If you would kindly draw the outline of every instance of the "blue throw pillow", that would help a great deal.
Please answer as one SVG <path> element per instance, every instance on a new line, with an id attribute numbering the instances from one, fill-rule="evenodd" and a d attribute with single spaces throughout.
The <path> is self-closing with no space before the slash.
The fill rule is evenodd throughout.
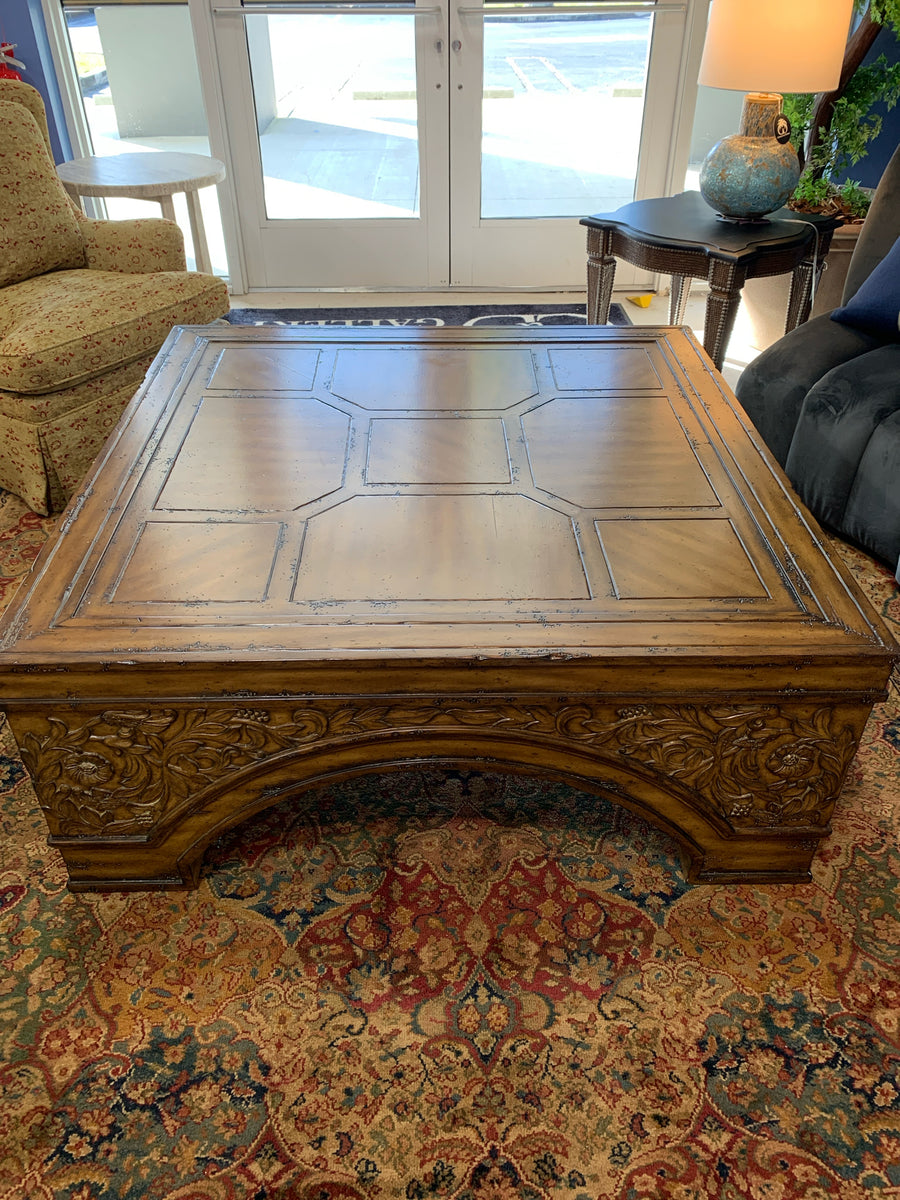
<path id="1" fill-rule="evenodd" d="M 900 238 L 898 238 L 888 253 L 874 269 L 846 305 L 831 312 L 832 320 L 858 328 L 874 336 L 898 339 L 898 317 L 900 313 Z"/>

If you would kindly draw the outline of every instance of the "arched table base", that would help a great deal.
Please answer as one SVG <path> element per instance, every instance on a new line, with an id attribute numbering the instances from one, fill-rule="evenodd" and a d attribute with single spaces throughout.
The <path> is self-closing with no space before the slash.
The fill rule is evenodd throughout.
<path id="1" fill-rule="evenodd" d="M 687 877 L 694 882 L 806 880 L 818 841 L 829 832 L 829 817 L 870 706 L 850 704 L 828 708 L 799 704 L 734 705 L 608 702 L 589 697 L 508 699 L 469 696 L 422 699 L 401 696 L 267 703 L 250 709 L 233 702 L 214 706 L 55 710 L 51 721 L 40 712 L 16 715 L 16 734 L 51 831 L 50 841 L 65 858 L 72 890 L 137 889 L 197 886 L 205 847 L 228 828 L 277 803 L 320 786 L 362 775 L 408 768 L 463 766 L 489 772 L 508 771 L 556 779 L 617 802 L 676 838 L 683 850 Z"/>

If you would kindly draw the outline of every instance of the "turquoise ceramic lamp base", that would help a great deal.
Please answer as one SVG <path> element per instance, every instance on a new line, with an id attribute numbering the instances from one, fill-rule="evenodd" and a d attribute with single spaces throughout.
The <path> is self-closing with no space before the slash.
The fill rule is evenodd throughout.
<path id="1" fill-rule="evenodd" d="M 740 133 L 724 138 L 712 148 L 702 166 L 699 179 L 699 189 L 704 200 L 721 216 L 734 221 L 751 221 L 764 219 L 767 214 L 781 208 L 791 195 L 799 179 L 800 167 L 797 155 L 788 141 L 779 141 L 777 137 L 785 137 L 781 126 L 789 132 L 790 127 L 781 114 L 781 96 L 775 93 L 750 93 L 744 99 Z"/>

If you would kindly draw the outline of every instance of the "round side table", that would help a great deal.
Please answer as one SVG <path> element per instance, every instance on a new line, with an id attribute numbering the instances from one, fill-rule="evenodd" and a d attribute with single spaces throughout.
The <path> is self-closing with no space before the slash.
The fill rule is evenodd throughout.
<path id="1" fill-rule="evenodd" d="M 202 155 L 168 151 L 152 152 L 147 151 L 81 158 L 58 164 L 57 171 L 64 186 L 72 197 L 123 197 L 157 201 L 165 218 L 175 221 L 173 194 L 181 192 L 185 194 L 197 268 L 200 272 L 213 273 L 198 195 L 199 189 L 221 182 L 225 177 L 225 166 L 220 160 Z"/>

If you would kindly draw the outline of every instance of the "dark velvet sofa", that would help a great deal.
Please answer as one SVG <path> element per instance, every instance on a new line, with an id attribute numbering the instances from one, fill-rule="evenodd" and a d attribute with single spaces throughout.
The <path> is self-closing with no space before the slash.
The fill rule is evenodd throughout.
<path id="1" fill-rule="evenodd" d="M 900 554 L 900 228 L 900 146 L 884 171 L 852 257 L 839 310 L 816 317 L 783 337 L 751 363 L 742 374 L 735 391 L 743 407 L 796 490 L 820 523 L 897 569 Z"/>

